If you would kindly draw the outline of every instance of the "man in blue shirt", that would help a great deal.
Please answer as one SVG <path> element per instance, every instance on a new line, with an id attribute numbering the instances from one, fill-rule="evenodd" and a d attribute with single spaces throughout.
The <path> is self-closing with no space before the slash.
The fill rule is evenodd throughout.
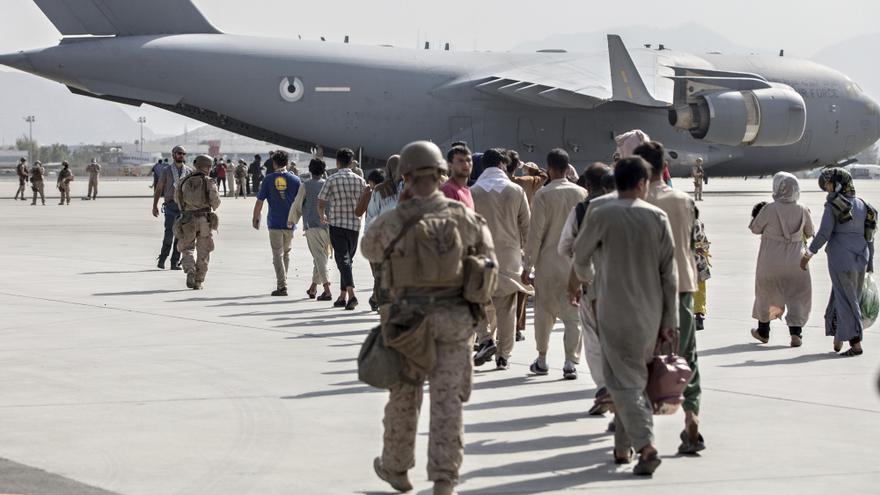
<path id="1" fill-rule="evenodd" d="M 287 296 L 287 275 L 289 264 L 289 256 L 294 228 L 288 228 L 288 215 L 296 197 L 301 184 L 300 179 L 293 174 L 286 171 L 290 158 L 286 152 L 278 151 L 272 157 L 274 172 L 266 176 L 261 182 L 253 213 L 253 227 L 259 230 L 263 202 L 268 200 L 268 206 L 267 222 L 277 282 L 277 289 L 270 294 L 273 296 Z"/>

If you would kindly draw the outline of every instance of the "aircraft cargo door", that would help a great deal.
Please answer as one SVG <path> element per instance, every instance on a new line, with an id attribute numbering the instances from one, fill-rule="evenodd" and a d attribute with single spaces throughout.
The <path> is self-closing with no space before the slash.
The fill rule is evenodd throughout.
<path id="1" fill-rule="evenodd" d="M 458 141 L 466 142 L 468 146 L 473 149 L 476 145 L 474 137 L 473 125 L 471 117 L 463 117 L 451 117 L 449 120 L 449 140 L 443 144 L 442 149 L 448 149 L 451 143 Z"/>

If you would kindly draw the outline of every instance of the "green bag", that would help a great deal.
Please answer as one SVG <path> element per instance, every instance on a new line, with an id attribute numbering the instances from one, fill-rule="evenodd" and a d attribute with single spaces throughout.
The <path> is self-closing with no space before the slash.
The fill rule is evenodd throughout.
<path id="1" fill-rule="evenodd" d="M 402 377 L 404 364 L 402 355 L 396 350 L 385 346 L 380 326 L 372 328 L 361 348 L 357 359 L 359 380 L 369 385 L 383 389 L 388 389 L 392 386 L 402 381 Z"/>
<path id="2" fill-rule="evenodd" d="M 867 273 L 865 277 L 860 299 L 859 303 L 860 307 L 862 324 L 863 330 L 871 327 L 875 322 L 880 312 L 880 294 L 872 273 Z"/>

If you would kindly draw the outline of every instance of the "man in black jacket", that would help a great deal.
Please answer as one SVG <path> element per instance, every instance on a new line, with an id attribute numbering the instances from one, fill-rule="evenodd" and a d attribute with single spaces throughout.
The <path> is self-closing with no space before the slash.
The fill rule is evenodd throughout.
<path id="1" fill-rule="evenodd" d="M 251 178 L 251 182 L 246 182 L 247 190 L 247 195 L 250 196 L 253 190 L 255 195 L 258 192 L 263 178 L 263 174 L 261 169 L 262 163 L 261 156 L 258 154 L 254 156 L 254 161 L 249 165 L 248 172 Z"/>

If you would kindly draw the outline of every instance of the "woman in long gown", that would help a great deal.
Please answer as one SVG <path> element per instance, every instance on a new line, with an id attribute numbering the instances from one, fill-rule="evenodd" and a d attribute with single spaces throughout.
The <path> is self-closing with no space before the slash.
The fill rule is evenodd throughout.
<path id="1" fill-rule="evenodd" d="M 758 328 L 751 331 L 753 337 L 763 343 L 768 343 L 771 320 L 785 318 L 789 330 L 792 348 L 802 345 L 802 329 L 807 322 L 811 308 L 812 293 L 810 272 L 800 269 L 800 261 L 805 251 L 806 241 L 814 236 L 814 227 L 807 207 L 798 202 L 800 192 L 798 180 L 792 174 L 781 172 L 773 177 L 773 202 L 764 206 L 750 224 L 751 231 L 761 237 L 755 280 L 755 299 L 752 316 L 758 321 Z"/>
<path id="2" fill-rule="evenodd" d="M 876 228 L 877 210 L 857 196 L 851 175 L 841 167 L 824 170 L 819 179 L 819 187 L 828 193 L 821 225 L 815 239 L 800 263 L 805 270 L 811 258 L 825 245 L 828 262 L 828 268 L 832 283 L 832 290 L 825 314 L 826 335 L 834 336 L 834 352 L 839 352 L 844 341 L 848 341 L 851 347 L 841 356 L 857 356 L 863 353 L 862 344 L 863 331 L 859 302 L 866 272 L 873 272 L 873 258 L 874 252 L 873 235 Z"/>

